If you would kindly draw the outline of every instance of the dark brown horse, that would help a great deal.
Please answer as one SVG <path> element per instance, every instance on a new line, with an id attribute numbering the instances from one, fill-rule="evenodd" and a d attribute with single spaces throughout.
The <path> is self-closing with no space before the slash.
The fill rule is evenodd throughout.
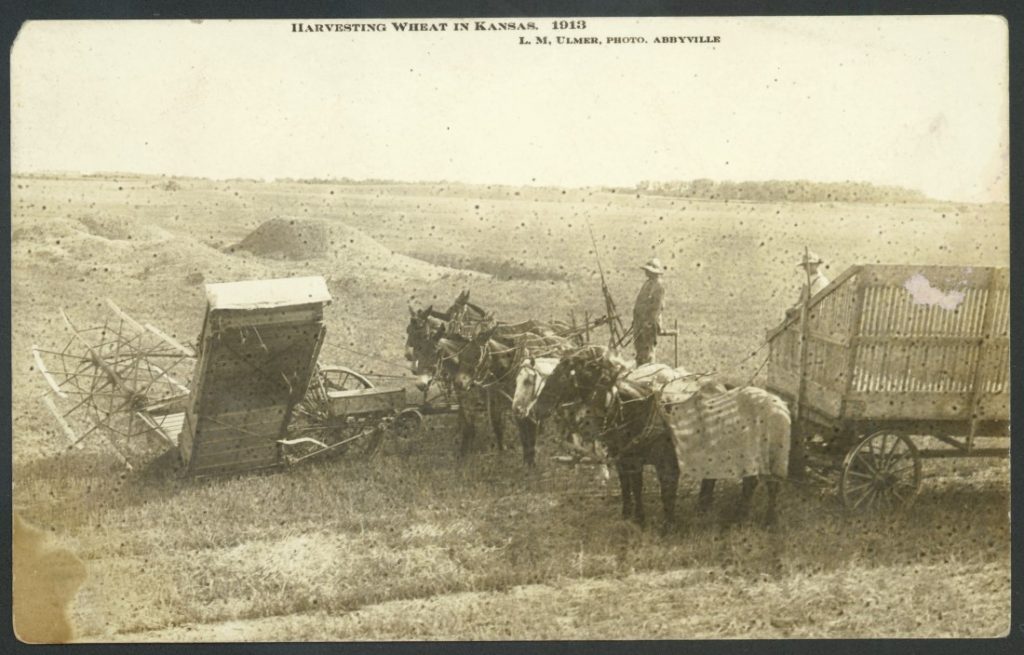
<path id="1" fill-rule="evenodd" d="M 474 417 L 479 409 L 485 408 L 490 416 L 498 450 L 503 449 L 503 418 L 511 407 L 519 368 L 530 352 L 541 355 L 559 353 L 578 344 L 569 338 L 543 334 L 513 333 L 498 337 L 501 326 L 497 326 L 470 338 L 454 335 L 440 339 L 438 345 L 439 357 L 438 376 L 450 381 L 460 402 L 460 429 L 461 433 L 460 456 L 465 454 L 476 433 Z M 535 466 L 535 446 L 539 423 L 533 416 L 514 415 L 525 466 Z"/>
<path id="2" fill-rule="evenodd" d="M 450 334 L 459 334 L 476 333 L 490 318 L 486 311 L 469 301 L 469 291 L 465 289 L 445 312 L 436 311 L 432 305 L 420 310 L 410 307 L 410 320 L 406 330 L 405 357 L 409 361 L 414 374 L 434 375 L 436 371 L 438 340 Z"/>
<path id="3" fill-rule="evenodd" d="M 553 370 L 533 407 L 537 416 L 544 416 L 563 402 L 579 402 L 601 420 L 601 430 L 594 437 L 602 441 L 615 461 L 622 491 L 623 516 L 642 523 L 644 519 L 642 466 L 651 464 L 656 468 L 661 489 L 665 529 L 674 525 L 675 498 L 680 470 L 671 428 L 660 403 L 661 398 L 652 385 L 628 379 L 629 370 L 608 357 L 604 349 L 591 347 L 567 355 Z M 751 421 L 770 427 L 774 439 L 783 429 L 788 440 L 789 418 L 784 405 L 762 390 L 745 387 L 744 396 L 752 396 L 747 412 L 754 415 Z M 745 476 L 737 512 L 741 519 L 748 514 L 752 497 L 759 480 L 756 475 Z M 711 506 L 715 479 L 702 479 L 698 508 L 703 512 Z M 770 478 L 768 482 L 769 506 L 766 521 L 772 524 L 776 519 L 775 507 L 779 481 Z M 725 392 L 724 388 L 715 387 L 711 393 Z"/>
<path id="4" fill-rule="evenodd" d="M 666 532 L 674 526 L 676 493 L 678 488 L 679 468 L 669 432 L 657 424 L 656 399 L 639 398 L 617 403 L 613 409 L 609 407 L 610 393 L 622 371 L 600 365 L 602 361 L 606 362 L 604 350 L 598 347 L 586 347 L 564 357 L 549 376 L 533 407 L 534 414 L 541 420 L 562 404 L 580 404 L 599 419 L 600 432 L 591 436 L 601 441 L 614 461 L 619 478 L 622 497 L 622 517 L 642 524 L 646 521 L 643 500 L 643 465 L 655 466 L 659 482 L 663 509 L 663 528 Z"/>

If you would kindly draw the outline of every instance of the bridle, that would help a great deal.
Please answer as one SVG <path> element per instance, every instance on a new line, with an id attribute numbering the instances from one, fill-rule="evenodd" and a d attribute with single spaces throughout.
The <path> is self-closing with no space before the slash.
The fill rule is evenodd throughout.
<path id="1" fill-rule="evenodd" d="M 576 396 L 576 401 L 590 408 L 600 407 L 604 410 L 602 420 L 602 430 L 593 437 L 604 441 L 609 448 L 609 454 L 614 458 L 622 457 L 646 445 L 659 432 L 658 419 L 660 409 L 656 393 L 646 394 L 634 399 L 624 400 L 618 390 L 617 385 L 624 369 L 618 366 L 603 366 L 588 393 L 581 388 L 575 366 L 569 373 Z M 650 409 L 644 421 L 642 430 L 622 445 L 609 443 L 603 437 L 627 428 L 634 419 L 624 417 L 625 409 L 629 404 L 650 401 Z M 604 389 L 605 400 L 599 404 L 598 397 Z"/>

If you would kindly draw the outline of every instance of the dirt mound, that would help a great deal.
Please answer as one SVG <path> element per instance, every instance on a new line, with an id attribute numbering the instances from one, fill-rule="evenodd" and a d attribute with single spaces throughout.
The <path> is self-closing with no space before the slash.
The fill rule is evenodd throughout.
<path id="1" fill-rule="evenodd" d="M 342 276 L 359 275 L 367 271 L 381 272 L 390 277 L 405 277 L 432 279 L 454 275 L 480 275 L 471 272 L 437 265 L 396 253 L 361 231 L 337 220 L 294 218 L 274 218 L 263 223 L 239 243 L 226 249 L 230 253 L 248 253 L 261 258 L 292 261 L 315 262 L 328 273 Z"/>
<path id="2" fill-rule="evenodd" d="M 140 223 L 124 217 L 106 217 L 90 215 L 81 217 L 77 219 L 89 234 L 110 240 L 139 241 L 147 241 L 164 240 L 170 238 L 169 233 L 158 227 Z"/>
<path id="3" fill-rule="evenodd" d="M 392 256 L 391 251 L 363 233 L 342 223 L 323 220 L 277 218 L 265 222 L 232 249 L 244 250 L 261 257 L 301 260 L 328 258 L 342 256 L 358 259 L 385 258 Z"/>

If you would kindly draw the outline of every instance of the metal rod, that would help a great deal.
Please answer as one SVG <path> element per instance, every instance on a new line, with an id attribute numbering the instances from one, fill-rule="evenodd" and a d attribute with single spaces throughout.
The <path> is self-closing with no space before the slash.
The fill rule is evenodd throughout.
<path id="1" fill-rule="evenodd" d="M 46 367 L 36 346 L 32 345 L 32 352 L 37 368 L 40 372 L 52 390 L 61 398 L 67 398 L 67 396 L 60 388 L 56 381 L 49 372 Z"/>
<path id="2" fill-rule="evenodd" d="M 973 457 L 1008 457 L 1010 452 L 1010 448 L 974 448 L 968 451 L 963 451 L 951 449 L 937 449 L 919 450 L 918 454 L 921 458 L 926 459 L 958 458 Z"/>

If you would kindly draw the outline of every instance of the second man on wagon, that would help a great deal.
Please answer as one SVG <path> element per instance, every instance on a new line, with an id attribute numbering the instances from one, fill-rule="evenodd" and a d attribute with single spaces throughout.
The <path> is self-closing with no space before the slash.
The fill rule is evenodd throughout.
<path id="1" fill-rule="evenodd" d="M 636 355 L 636 366 L 654 362 L 657 337 L 661 332 L 661 317 L 664 305 L 664 288 L 661 282 L 661 277 L 664 273 L 664 269 L 659 259 L 653 258 L 641 267 L 645 271 L 647 278 L 638 294 L 634 305 L 632 325 Z"/>

